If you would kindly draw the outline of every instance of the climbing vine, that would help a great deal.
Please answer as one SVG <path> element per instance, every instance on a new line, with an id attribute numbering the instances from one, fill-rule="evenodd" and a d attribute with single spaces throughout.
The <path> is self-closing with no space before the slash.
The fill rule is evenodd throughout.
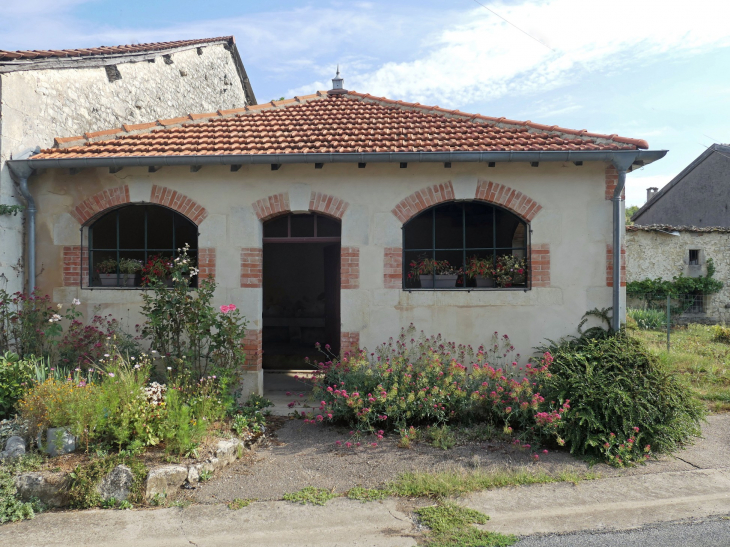
<path id="1" fill-rule="evenodd" d="M 0 204 L 0 216 L 5 215 L 11 215 L 16 216 L 20 212 L 24 211 L 24 207 L 20 205 L 14 205 Z"/>
<path id="2" fill-rule="evenodd" d="M 660 279 L 646 279 L 639 281 L 634 281 L 627 283 L 626 290 L 627 296 L 632 297 L 641 297 L 649 299 L 663 298 L 669 295 L 693 294 L 702 295 L 717 293 L 722 289 L 724 283 L 712 277 L 716 271 L 713 258 L 707 258 L 707 275 L 694 278 L 681 276 L 675 277 L 671 281 Z"/>

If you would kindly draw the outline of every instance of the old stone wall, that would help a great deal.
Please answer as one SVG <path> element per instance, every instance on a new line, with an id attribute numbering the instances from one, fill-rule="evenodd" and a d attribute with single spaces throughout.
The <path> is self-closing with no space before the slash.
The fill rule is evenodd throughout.
<path id="1" fill-rule="evenodd" d="M 19 71 L 0 74 L 0 204 L 24 204 L 9 174 L 5 161 L 28 147 L 52 147 L 54 137 L 66 137 L 133 124 L 177 117 L 183 115 L 241 107 L 246 104 L 244 90 L 231 53 L 224 44 L 213 44 L 165 55 L 161 54 L 153 59 L 107 66 Z M 16 217 L 0 216 L 0 288 L 13 292 L 22 289 L 23 214 Z"/>
<path id="2" fill-rule="evenodd" d="M 730 322 L 730 294 L 730 233 L 681 231 L 679 236 L 674 236 L 664 232 L 639 230 L 626 232 L 626 242 L 627 278 L 628 282 L 659 278 L 668 280 L 681 275 L 692 277 L 707 274 L 707 259 L 712 258 L 716 269 L 714 278 L 724 283 L 723 289 L 718 293 L 706 297 L 704 302 L 705 310 L 704 314 L 692 314 L 692 320 L 704 322 Z M 699 265 L 689 264 L 690 249 L 699 251 Z"/>

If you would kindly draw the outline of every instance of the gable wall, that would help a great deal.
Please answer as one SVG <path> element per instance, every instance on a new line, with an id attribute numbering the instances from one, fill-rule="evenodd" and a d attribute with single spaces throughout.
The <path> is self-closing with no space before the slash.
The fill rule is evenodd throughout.
<path id="1" fill-rule="evenodd" d="M 99 67 L 19 71 L 0 74 L 0 203 L 24 204 L 4 163 L 10 156 L 30 147 L 52 147 L 54 137 L 66 137 L 118 127 L 122 124 L 133 124 L 177 117 L 183 115 L 241 107 L 246 105 L 244 91 L 231 54 L 223 44 L 202 46 L 202 55 L 198 55 L 196 47 L 171 54 L 172 64 L 166 64 L 161 55 L 153 63 L 146 61 L 121 63 L 116 65 L 122 79 L 110 82 L 104 67 Z M 12 292 L 23 289 L 22 270 L 23 216 L 14 217 L 0 216 L 0 287 Z"/>
<path id="2" fill-rule="evenodd" d="M 720 153 L 714 152 L 661 197 L 644 213 L 636 221 L 637 225 L 661 224 L 675 226 L 685 226 L 708 227 L 715 226 L 730 227 L 730 157 Z"/>
<path id="3" fill-rule="evenodd" d="M 364 170 L 349 164 L 327 164 L 319 171 L 312 165 L 284 165 L 276 172 L 268 166 L 243 166 L 236 173 L 225 167 L 204 167 L 195 174 L 186 167 L 164 168 L 152 174 L 141 168 L 126 168 L 113 175 L 104 170 L 85 170 L 75 176 L 61 170 L 50 170 L 31 183 L 39 207 L 38 242 L 39 283 L 42 293 L 52 294 L 54 302 L 67 303 L 78 297 L 87 314 L 96 306 L 134 325 L 139 323 L 140 292 L 131 290 L 90 290 L 64 284 L 62 267 L 64 246 L 79 246 L 79 222 L 72 216 L 77 205 L 99 191 L 127 186 L 131 202 L 150 201 L 153 186 L 172 188 L 200 204 L 207 211 L 199 226 L 199 247 L 214 251 L 217 304 L 235 303 L 250 321 L 252 340 L 260 340 L 262 301 L 260 273 L 263 216 L 279 211 L 321 210 L 342 217 L 342 251 L 349 263 L 342 268 L 348 277 L 341 291 L 343 345 L 362 345 L 373 348 L 412 323 L 428 333 L 441 333 L 448 339 L 475 345 L 489 341 L 494 330 L 509 335 L 520 353 L 527 357 L 545 339 L 570 335 L 587 309 L 611 306 L 612 289 L 606 286 L 606 245 L 611 242 L 611 202 L 605 199 L 605 164 L 546 164 L 536 168 L 519 164 L 500 164 L 490 169 L 484 164 L 456 164 L 445 170 L 442 164 L 409 164 L 406 170 L 395 164 L 368 164 Z M 403 291 L 391 276 L 398 271 L 402 241 L 401 222 L 392 211 L 407 196 L 436 185 L 450 184 L 456 199 L 474 199 L 482 182 L 498 184 L 519 191 L 543 206 L 532 221 L 533 263 L 544 269 L 531 291 Z M 328 199 L 312 198 L 314 192 Z M 340 207 L 334 197 L 348 205 Z"/>

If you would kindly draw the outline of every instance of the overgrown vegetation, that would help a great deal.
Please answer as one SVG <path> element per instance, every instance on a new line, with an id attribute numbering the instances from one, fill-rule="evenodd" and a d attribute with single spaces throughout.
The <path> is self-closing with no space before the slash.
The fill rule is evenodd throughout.
<path id="1" fill-rule="evenodd" d="M 716 271 L 713 259 L 709 257 L 706 262 L 707 275 L 696 277 L 675 276 L 671 281 L 660 279 L 646 279 L 639 281 L 632 281 L 627 283 L 626 288 L 627 297 L 640 298 L 650 301 L 660 299 L 665 299 L 668 295 L 672 296 L 692 294 L 697 295 L 703 295 L 716 293 L 722 289 L 723 283 L 713 277 Z"/>
<path id="2" fill-rule="evenodd" d="M 338 496 L 338 494 L 326 489 L 321 489 L 313 487 L 305 487 L 299 491 L 292 493 L 284 493 L 283 500 L 302 504 L 325 505 L 326 502 Z"/>
<path id="3" fill-rule="evenodd" d="M 368 489 L 358 486 L 350 489 L 347 493 L 347 498 L 357 500 L 364 502 L 369 502 L 381 500 L 388 496 L 388 491 L 383 489 Z"/>
<path id="4" fill-rule="evenodd" d="M 627 317 L 635 321 L 636 327 L 645 330 L 666 328 L 666 312 L 659 309 L 637 309 L 629 308 L 627 311 Z"/>
<path id="5" fill-rule="evenodd" d="M 426 544 L 432 547 L 480 547 L 509 546 L 517 542 L 517 538 L 514 536 L 479 530 L 471 525 L 476 524 L 486 524 L 490 517 L 480 512 L 460 506 L 453 502 L 443 501 L 434 506 L 420 508 L 415 511 L 419 518 L 420 522 L 431 530 L 426 539 Z"/>
<path id="6" fill-rule="evenodd" d="M 243 508 L 247 507 L 252 503 L 256 501 L 255 499 L 248 499 L 236 498 L 227 505 L 230 510 L 239 510 Z"/>
<path id="7" fill-rule="evenodd" d="M 550 375 L 543 383 L 541 391 L 545 399 L 561 403 L 569 400 L 570 406 L 562 414 L 563 432 L 566 444 L 574 454 L 598 458 L 620 466 L 642 461 L 653 453 L 671 453 L 700 434 L 700 422 L 705 415 L 702 406 L 643 343 L 623 332 L 611 333 L 597 329 L 592 331 L 591 335 L 555 343 L 544 349 L 551 354 Z"/>
<path id="8" fill-rule="evenodd" d="M 87 465 L 78 465 L 70 475 L 71 480 L 69 495 L 71 506 L 80 509 L 102 506 L 102 499 L 97 488 L 104 477 L 118 465 L 125 465 L 130 469 L 134 478 L 132 487 L 127 501 L 132 504 L 137 504 L 143 502 L 144 490 L 144 485 L 147 475 L 147 470 L 144 464 L 134 457 L 133 453 L 124 453 L 105 456 L 94 459 Z M 111 507 L 118 507 L 116 499 Z"/>
<path id="9" fill-rule="evenodd" d="M 717 330 L 726 328 L 692 324 L 685 327 L 673 328 L 671 332 L 671 351 L 667 352 L 665 331 L 630 331 L 630 336 L 642 341 L 671 375 L 681 379 L 687 385 L 692 396 L 700 400 L 712 411 L 730 411 L 730 345 L 717 339 Z"/>
<path id="10" fill-rule="evenodd" d="M 19 473 L 37 470 L 41 464 L 41 458 L 36 455 L 28 455 L 17 459 L 0 464 L 0 524 L 33 518 L 36 513 L 41 512 L 43 508 L 37 500 L 33 500 L 29 502 L 23 502 L 18 498 L 15 483 L 14 476 Z"/>

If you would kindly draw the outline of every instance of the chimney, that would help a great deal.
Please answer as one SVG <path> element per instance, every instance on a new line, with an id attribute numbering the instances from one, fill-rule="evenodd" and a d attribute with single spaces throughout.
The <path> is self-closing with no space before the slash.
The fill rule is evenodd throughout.
<path id="1" fill-rule="evenodd" d="M 647 188 L 647 197 L 646 201 L 649 202 L 654 196 L 658 191 L 658 187 L 651 187 Z"/>
<path id="2" fill-rule="evenodd" d="M 332 95 L 345 94 L 349 92 L 343 88 L 343 80 L 340 76 L 339 70 L 339 66 L 338 64 L 337 69 L 336 77 L 332 79 L 333 88 L 328 91 L 328 95 Z"/>

